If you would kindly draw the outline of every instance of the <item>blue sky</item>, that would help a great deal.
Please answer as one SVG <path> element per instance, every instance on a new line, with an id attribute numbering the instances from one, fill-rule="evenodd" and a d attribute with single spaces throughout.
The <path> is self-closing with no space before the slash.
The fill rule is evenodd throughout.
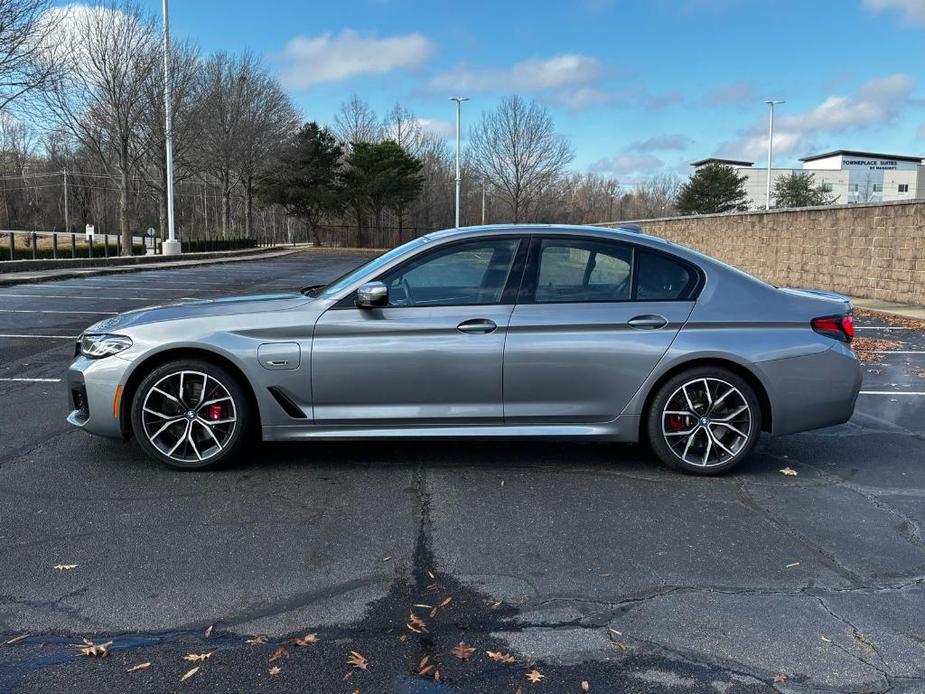
<path id="1" fill-rule="evenodd" d="M 454 114 L 449 95 L 460 91 L 473 100 L 464 105 L 464 121 L 472 122 L 504 94 L 517 93 L 538 99 L 551 109 L 558 129 L 571 140 L 576 152 L 573 168 L 612 174 L 627 184 L 658 172 L 688 173 L 689 161 L 716 154 L 765 162 L 767 97 L 787 100 L 778 110 L 775 165 L 793 165 L 800 156 L 837 147 L 925 156 L 925 0 L 612 0 L 453 2 L 406 0 L 365 0 L 332 2 L 285 0 L 172 0 L 172 31 L 195 41 L 204 51 L 253 49 L 280 76 L 305 118 L 329 123 L 339 104 L 355 92 L 382 113 L 399 100 L 435 131 L 449 135 Z M 160 0 L 141 0 L 159 14 Z"/>

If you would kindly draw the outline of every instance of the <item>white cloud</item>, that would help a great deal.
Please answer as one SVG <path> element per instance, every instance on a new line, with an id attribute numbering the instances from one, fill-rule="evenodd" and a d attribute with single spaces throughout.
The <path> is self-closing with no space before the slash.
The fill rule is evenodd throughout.
<path id="1" fill-rule="evenodd" d="M 593 171 L 618 176 L 627 176 L 631 174 L 650 174 L 663 166 L 664 162 L 656 156 L 649 154 L 624 154 L 608 158 L 600 159 L 591 166 Z"/>
<path id="2" fill-rule="evenodd" d="M 445 93 L 514 92 L 543 94 L 553 102 L 572 110 L 578 110 L 609 101 L 609 95 L 596 86 L 603 74 L 603 67 L 597 58 L 578 54 L 567 53 L 544 58 L 534 58 L 523 61 L 506 68 L 472 68 L 462 65 L 434 76 L 429 85 L 432 91 Z"/>
<path id="3" fill-rule="evenodd" d="M 921 25 L 925 25 L 925 0 L 863 0 L 864 6 L 870 10 L 879 13 L 885 11 L 894 10 L 901 13 L 904 21 L 910 24 Z"/>
<path id="4" fill-rule="evenodd" d="M 523 91 L 535 91 L 592 84 L 600 77 L 602 70 L 600 62 L 595 58 L 578 54 L 561 54 L 546 58 L 536 58 L 523 61 L 504 69 L 472 69 L 461 66 L 435 76 L 431 81 L 431 87 L 438 91 L 502 92 L 514 90 Z"/>
<path id="5" fill-rule="evenodd" d="M 422 130 L 440 138 L 446 139 L 455 136 L 455 124 L 449 121 L 436 119 L 418 118 L 417 123 Z"/>
<path id="6" fill-rule="evenodd" d="M 684 135 L 676 134 L 670 134 L 651 137 L 645 140 L 633 142 L 628 148 L 630 151 L 647 152 L 661 150 L 683 150 L 694 141 Z"/>
<path id="7" fill-rule="evenodd" d="M 848 96 L 829 96 L 811 110 L 789 116 L 786 111 L 786 106 L 778 107 L 775 120 L 774 151 L 783 154 L 804 153 L 812 147 L 819 136 L 872 129 L 893 122 L 899 113 L 910 101 L 916 82 L 913 77 L 903 74 L 895 74 L 866 82 L 855 94 Z M 758 160 L 767 152 L 767 120 L 762 118 L 744 132 L 739 140 L 722 144 L 716 154 Z"/>
<path id="8" fill-rule="evenodd" d="M 434 49 L 433 44 L 423 35 L 416 33 L 380 38 L 346 29 L 336 36 L 329 33 L 314 37 L 298 36 L 289 41 L 282 54 L 283 63 L 282 78 L 287 86 L 297 89 L 306 88 L 318 83 L 342 81 L 356 76 L 372 74 L 384 74 L 400 68 L 413 68 L 421 65 L 430 57 Z"/>

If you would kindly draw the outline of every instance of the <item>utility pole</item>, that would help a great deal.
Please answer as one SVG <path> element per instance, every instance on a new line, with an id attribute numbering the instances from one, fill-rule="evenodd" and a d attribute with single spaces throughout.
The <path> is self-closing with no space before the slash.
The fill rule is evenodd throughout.
<path id="1" fill-rule="evenodd" d="M 482 188 L 482 198 L 481 217 L 481 221 L 482 225 L 486 225 L 486 186 L 483 181 Z"/>
<path id="2" fill-rule="evenodd" d="M 68 197 L 67 174 L 66 166 L 62 171 L 63 175 L 63 186 L 64 208 L 65 233 L 70 233 L 69 218 Z"/>
<path id="3" fill-rule="evenodd" d="M 175 239 L 174 212 L 174 188 L 173 169 L 171 80 L 169 65 L 169 23 L 168 0 L 163 0 L 163 39 L 164 73 L 165 128 L 167 188 L 167 204 L 168 240 L 162 244 L 162 255 L 176 255 L 182 252 L 181 244 Z"/>
<path id="4" fill-rule="evenodd" d="M 460 128 L 461 102 L 469 100 L 468 97 L 456 96 L 449 99 L 456 102 L 456 148 L 455 171 L 456 175 L 455 184 L 455 227 L 460 228 L 460 201 L 461 181 L 460 158 Z"/>
<path id="5" fill-rule="evenodd" d="M 767 170 L 766 193 L 766 210 L 770 210 L 771 195 L 770 197 L 771 185 L 773 146 L 773 133 L 774 111 L 774 106 L 785 103 L 783 100 L 767 100 L 765 101 L 769 106 L 769 127 L 768 150 Z"/>

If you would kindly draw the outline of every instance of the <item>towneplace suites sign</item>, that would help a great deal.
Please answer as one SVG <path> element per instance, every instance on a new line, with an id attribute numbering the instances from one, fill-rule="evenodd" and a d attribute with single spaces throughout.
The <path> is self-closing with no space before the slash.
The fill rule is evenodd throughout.
<path id="1" fill-rule="evenodd" d="M 846 158 L 842 160 L 842 167 L 849 167 L 868 168 L 872 170 L 884 170 L 897 169 L 897 160 L 867 159 L 850 159 Z"/>

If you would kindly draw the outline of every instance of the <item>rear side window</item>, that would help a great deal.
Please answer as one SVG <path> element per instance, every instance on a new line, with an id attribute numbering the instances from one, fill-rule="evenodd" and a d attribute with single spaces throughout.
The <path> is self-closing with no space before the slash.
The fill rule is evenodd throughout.
<path id="1" fill-rule="evenodd" d="M 697 283 L 697 278 L 693 271 L 683 264 L 662 255 L 642 251 L 637 253 L 636 264 L 636 284 L 635 299 L 640 301 L 665 300 L 680 300 L 689 298 L 692 291 Z"/>
<path id="2" fill-rule="evenodd" d="M 539 303 L 602 301 L 624 301 L 630 299 L 632 252 L 631 247 L 612 243 L 587 240 L 543 239 L 539 251 L 537 280 L 534 300 Z"/>

